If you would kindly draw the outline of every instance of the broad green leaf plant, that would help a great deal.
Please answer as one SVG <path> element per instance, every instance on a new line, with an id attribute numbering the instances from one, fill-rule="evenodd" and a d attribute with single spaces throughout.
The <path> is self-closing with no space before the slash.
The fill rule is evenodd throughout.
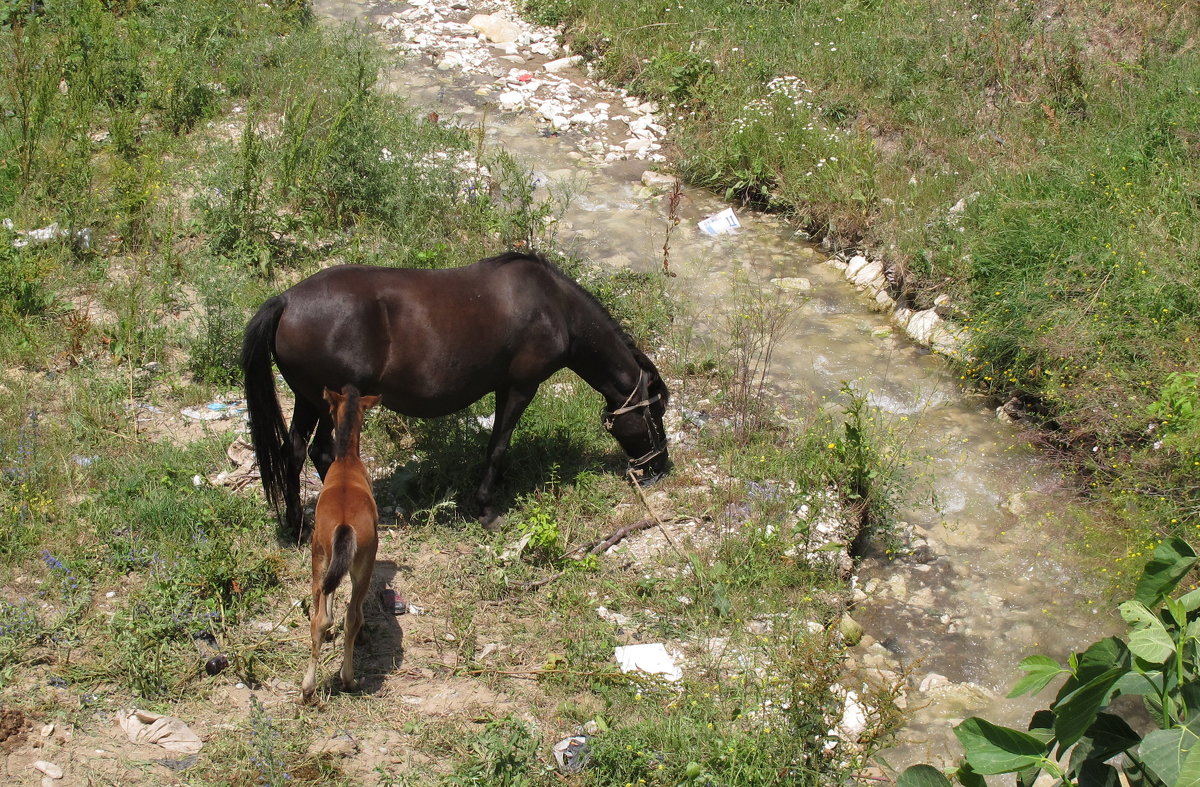
<path id="1" fill-rule="evenodd" d="M 899 787 L 949 787 L 953 778 L 965 787 L 983 787 L 985 775 L 1016 773 L 1019 787 L 1031 787 L 1044 772 L 1055 779 L 1055 784 L 1106 787 L 1200 787 L 1200 588 L 1173 599 L 1172 594 L 1197 561 L 1196 551 L 1183 540 L 1172 538 L 1160 544 L 1144 569 L 1133 598 L 1118 607 L 1130 630 L 1127 641 L 1114 636 L 1096 642 L 1081 653 L 1072 654 L 1065 666 L 1043 655 L 1030 656 L 1019 664 L 1025 674 L 1014 687 L 1009 697 L 1040 691 L 1061 675 L 1067 677 L 1050 707 L 1034 714 L 1026 731 L 996 725 L 974 716 L 965 720 L 954 730 L 966 753 L 958 768 L 947 775 L 927 765 L 910 766 L 898 779 Z M 1112 701 L 1120 695 L 1141 696 L 1156 729 L 1142 736 L 1118 715 L 1106 711 Z"/>

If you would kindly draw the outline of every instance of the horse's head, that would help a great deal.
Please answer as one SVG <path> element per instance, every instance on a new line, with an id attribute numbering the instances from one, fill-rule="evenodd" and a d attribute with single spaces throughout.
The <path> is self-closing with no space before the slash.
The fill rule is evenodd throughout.
<path id="1" fill-rule="evenodd" d="M 633 393 L 618 407 L 604 409 L 601 422 L 628 455 L 630 469 L 640 485 L 649 485 L 661 479 L 669 471 L 670 462 L 663 419 L 670 393 L 656 371 L 649 375 L 642 374 Z"/>

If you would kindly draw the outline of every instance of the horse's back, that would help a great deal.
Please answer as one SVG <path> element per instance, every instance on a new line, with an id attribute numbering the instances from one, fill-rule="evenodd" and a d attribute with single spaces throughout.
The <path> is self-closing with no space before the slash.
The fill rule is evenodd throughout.
<path id="1" fill-rule="evenodd" d="M 312 399 L 324 385 L 334 389 L 351 382 L 362 390 L 383 393 L 385 406 L 413 416 L 442 415 L 459 409 L 514 379 L 538 382 L 562 364 L 570 342 L 567 328 L 570 290 L 564 288 L 560 276 L 537 259 L 520 255 L 504 255 L 454 269 L 404 269 L 351 265 L 330 267 L 296 284 L 282 295 L 287 303 L 276 332 L 275 354 L 282 373 L 297 393 Z"/>

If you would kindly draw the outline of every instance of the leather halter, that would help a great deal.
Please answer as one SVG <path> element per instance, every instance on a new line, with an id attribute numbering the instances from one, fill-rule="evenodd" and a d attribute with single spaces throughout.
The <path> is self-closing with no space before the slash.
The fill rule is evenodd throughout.
<path id="1" fill-rule="evenodd" d="M 667 439 L 665 433 L 658 428 L 651 420 L 649 406 L 654 403 L 661 400 L 661 394 L 657 394 L 632 404 L 642 386 L 642 382 L 645 376 L 644 370 L 639 370 L 639 378 L 633 389 L 621 407 L 610 411 L 606 410 L 602 412 L 602 423 L 606 430 L 612 431 L 615 416 L 625 414 L 643 408 L 648 408 L 642 413 L 647 429 L 647 434 L 651 436 L 652 446 L 649 452 L 638 458 L 628 460 L 630 468 L 636 471 L 640 470 L 652 460 L 666 451 L 667 447 Z"/>

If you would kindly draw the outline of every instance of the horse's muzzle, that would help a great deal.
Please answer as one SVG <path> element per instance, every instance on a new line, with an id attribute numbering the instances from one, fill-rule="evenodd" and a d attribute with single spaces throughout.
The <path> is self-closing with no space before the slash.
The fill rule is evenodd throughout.
<path id="1" fill-rule="evenodd" d="M 629 473 L 640 487 L 647 488 L 654 485 L 667 476 L 672 468 L 672 464 L 664 446 L 661 451 L 639 461 L 630 461 L 629 466 Z"/>

